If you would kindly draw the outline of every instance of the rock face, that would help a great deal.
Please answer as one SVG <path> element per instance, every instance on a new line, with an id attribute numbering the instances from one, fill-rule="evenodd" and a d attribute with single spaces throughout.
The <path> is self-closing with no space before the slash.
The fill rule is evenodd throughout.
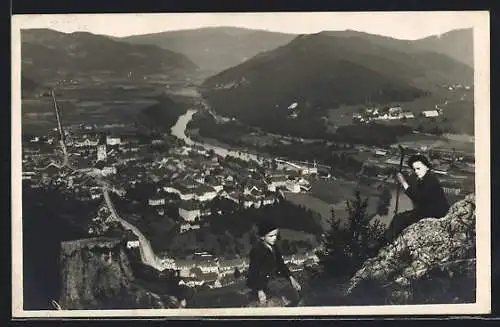
<path id="1" fill-rule="evenodd" d="M 62 309 L 67 310 L 102 309 L 149 308 L 162 308 L 166 307 L 158 295 L 146 291 L 134 285 L 134 278 L 128 258 L 123 249 L 121 239 L 102 237 L 76 240 L 61 243 L 61 261 L 62 289 L 59 303 Z"/>
<path id="2" fill-rule="evenodd" d="M 349 281 L 345 288 L 345 295 L 354 302 L 375 304 L 458 303 L 475 302 L 475 273 L 476 269 L 475 250 L 475 195 L 468 195 L 465 199 L 453 204 L 446 216 L 440 219 L 432 218 L 426 218 L 409 227 L 391 244 L 381 249 L 376 257 L 367 260 Z"/>

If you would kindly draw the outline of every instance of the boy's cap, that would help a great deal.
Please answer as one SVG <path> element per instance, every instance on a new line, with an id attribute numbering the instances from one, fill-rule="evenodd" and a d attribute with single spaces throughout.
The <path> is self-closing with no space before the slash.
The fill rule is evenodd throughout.
<path id="1" fill-rule="evenodd" d="M 264 236 L 268 233 L 278 228 L 278 226 L 270 221 L 266 220 L 261 220 L 257 225 L 257 233 L 260 237 Z"/>

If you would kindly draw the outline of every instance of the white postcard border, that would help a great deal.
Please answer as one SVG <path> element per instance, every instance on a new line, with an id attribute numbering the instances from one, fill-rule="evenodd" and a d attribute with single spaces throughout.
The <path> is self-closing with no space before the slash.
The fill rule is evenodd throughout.
<path id="1" fill-rule="evenodd" d="M 11 41 L 12 45 L 12 144 L 11 154 L 12 162 L 12 173 L 11 177 L 12 193 L 12 314 L 14 318 L 95 317 L 192 317 L 215 316 L 306 316 L 310 315 L 319 316 L 330 315 L 334 316 L 371 315 L 470 315 L 491 313 L 491 257 L 490 222 L 491 213 L 490 172 L 490 59 L 489 11 L 468 11 L 467 16 L 473 24 L 474 36 L 475 82 L 475 145 L 476 167 L 476 235 L 477 282 L 476 303 L 470 304 L 419 305 L 375 306 L 302 307 L 292 308 L 241 308 L 219 309 L 175 309 L 121 310 L 61 310 L 23 311 L 23 273 L 22 250 L 21 165 L 22 161 L 21 140 L 21 75 L 20 30 L 23 26 L 24 21 L 34 15 L 12 15 Z M 360 13 L 338 13 L 355 15 Z M 64 15 L 53 15 L 54 19 Z M 464 15 L 463 11 L 457 14 Z"/>

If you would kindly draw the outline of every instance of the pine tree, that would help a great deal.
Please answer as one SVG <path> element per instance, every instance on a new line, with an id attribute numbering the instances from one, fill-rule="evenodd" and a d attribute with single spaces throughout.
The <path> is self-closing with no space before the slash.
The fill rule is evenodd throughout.
<path id="1" fill-rule="evenodd" d="M 368 198 L 362 199 L 359 191 L 355 190 L 355 199 L 351 201 L 346 201 L 348 216 L 347 222 L 342 226 L 339 220 L 335 218 L 334 210 L 332 209 L 332 217 L 330 221 L 330 228 L 325 234 L 322 244 L 324 249 L 320 254 L 325 272 L 331 275 L 338 276 L 344 276 L 352 274 L 365 260 L 374 255 L 383 235 L 383 230 L 379 222 L 371 223 L 371 217 L 367 214 Z"/>
<path id="2" fill-rule="evenodd" d="M 387 215 L 389 211 L 390 202 L 391 198 L 391 194 L 388 188 L 386 186 L 381 192 L 377 208 L 377 214 L 382 215 Z"/>
<path id="3" fill-rule="evenodd" d="M 350 237 L 350 244 L 351 256 L 354 266 L 358 260 L 363 260 L 366 256 L 370 232 L 370 219 L 368 216 L 366 211 L 368 203 L 368 199 L 366 198 L 362 201 L 359 191 L 355 191 L 355 201 L 346 201 L 346 203 L 349 215 L 348 233 Z"/>
<path id="4" fill-rule="evenodd" d="M 340 220 L 336 219 L 333 207 L 331 210 L 331 218 L 329 221 L 329 228 L 323 236 L 322 242 L 322 249 L 319 254 L 320 259 L 327 275 L 341 275 L 345 273 L 340 268 L 345 268 L 348 258 L 346 250 L 348 246 L 346 229 L 342 228 Z"/>

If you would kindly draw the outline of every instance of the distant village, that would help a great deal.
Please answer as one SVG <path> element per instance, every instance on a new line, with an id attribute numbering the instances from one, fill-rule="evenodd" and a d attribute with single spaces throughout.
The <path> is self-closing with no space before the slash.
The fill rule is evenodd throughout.
<path id="1" fill-rule="evenodd" d="M 353 122 L 366 123 L 379 120 L 401 120 L 414 119 L 416 118 L 414 113 L 410 111 L 405 111 L 400 105 L 395 107 L 387 107 L 382 109 L 369 107 L 364 109 L 364 111 L 360 113 L 354 113 L 352 117 L 353 118 Z M 420 113 L 421 117 L 426 118 L 435 118 L 439 117 L 443 115 L 442 109 L 437 106 L 432 110 L 425 110 Z"/>

